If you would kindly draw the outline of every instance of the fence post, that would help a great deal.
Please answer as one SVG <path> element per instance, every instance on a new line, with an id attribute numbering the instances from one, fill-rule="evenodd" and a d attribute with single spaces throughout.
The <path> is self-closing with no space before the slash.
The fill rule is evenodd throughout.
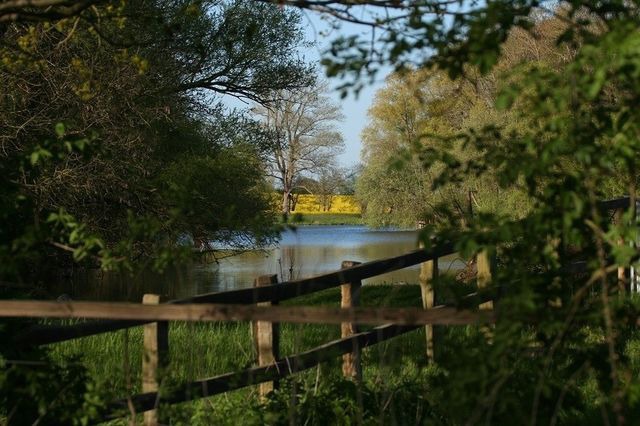
<path id="1" fill-rule="evenodd" d="M 625 293 L 627 286 L 626 271 L 624 267 L 619 267 L 617 270 L 617 283 L 620 296 Z M 614 215 L 614 223 L 618 225 L 623 225 L 624 209 L 620 208 L 615 210 Z M 625 244 L 624 239 L 620 238 L 617 243 L 621 246 Z"/>
<path id="2" fill-rule="evenodd" d="M 491 261 L 487 250 L 483 250 L 476 255 L 477 275 L 477 285 L 479 289 L 485 288 L 489 286 L 491 282 L 492 278 L 491 265 Z M 493 309 L 493 301 L 489 301 L 484 303 L 480 304 L 479 309 Z"/>
<path id="3" fill-rule="evenodd" d="M 358 382 L 362 381 L 361 350 L 356 341 L 351 352 L 343 355 L 343 363 L 342 367 L 344 378 L 354 379 Z M 341 285 L 341 307 L 344 308 L 356 307 L 360 305 L 361 281 L 357 280 L 350 283 Z M 358 333 L 358 328 L 356 324 L 347 322 L 341 324 L 341 337 L 345 338 Z M 341 265 L 341 269 L 349 268 L 361 264 L 361 262 L 353 261 L 343 261 Z"/>
<path id="4" fill-rule="evenodd" d="M 143 330 L 143 349 L 144 351 L 142 359 L 142 389 L 143 393 L 150 392 L 157 392 L 159 389 L 159 373 L 167 366 L 168 344 L 168 321 L 160 321 L 144 325 Z M 144 426 L 156 426 L 159 422 L 158 412 L 155 409 L 144 413 Z M 160 296 L 156 294 L 144 294 L 142 304 L 157 305 L 160 303 Z"/>
<path id="5" fill-rule="evenodd" d="M 477 275 L 477 285 L 479 289 L 488 287 L 491 283 L 492 278 L 491 265 L 491 260 L 487 250 L 485 249 L 478 253 L 476 257 Z M 494 326 L 482 325 L 480 329 L 489 344 L 493 344 L 493 338 L 494 334 L 493 332 Z M 493 309 L 493 301 L 489 301 L 479 305 L 479 309 Z"/>
<path id="6" fill-rule="evenodd" d="M 253 326 L 254 340 L 259 366 L 272 364 L 279 358 L 280 324 L 264 321 L 254 321 Z M 268 286 L 278 283 L 277 275 L 264 275 L 255 279 L 254 283 L 254 287 Z M 262 398 L 278 387 L 278 381 L 273 381 L 259 384 L 259 394 Z M 277 305 L 279 302 L 261 302 L 259 306 L 268 306 Z"/>
<path id="7" fill-rule="evenodd" d="M 629 283 L 628 287 L 630 293 L 638 293 L 640 289 L 638 286 L 638 271 L 634 266 L 630 266 L 629 271 Z M 630 203 L 631 218 L 630 218 L 632 227 L 636 227 L 638 225 L 638 221 L 640 213 L 638 206 L 639 206 L 640 202 L 636 200 L 635 203 Z M 638 233 L 636 232 L 632 241 L 628 242 L 632 247 L 637 250 L 640 244 Z"/>
<path id="8" fill-rule="evenodd" d="M 424 309 L 429 309 L 434 306 L 435 298 L 434 282 L 437 278 L 439 273 L 438 266 L 438 258 L 421 263 L 419 279 L 423 306 Z M 435 358 L 434 349 L 434 334 L 433 325 L 425 325 L 426 349 L 426 353 L 427 361 L 430 363 L 434 362 Z M 423 243 L 420 243 L 420 247 L 424 248 Z"/>

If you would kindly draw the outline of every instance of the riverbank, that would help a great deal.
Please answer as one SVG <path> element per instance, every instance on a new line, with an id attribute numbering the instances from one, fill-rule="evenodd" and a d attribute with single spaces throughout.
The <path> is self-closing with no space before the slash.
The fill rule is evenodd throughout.
<path id="1" fill-rule="evenodd" d="M 330 226 L 332 225 L 336 226 L 343 225 L 366 225 L 361 213 L 301 213 L 297 212 L 291 214 L 289 220 L 289 224 L 300 225 L 325 225 Z"/>

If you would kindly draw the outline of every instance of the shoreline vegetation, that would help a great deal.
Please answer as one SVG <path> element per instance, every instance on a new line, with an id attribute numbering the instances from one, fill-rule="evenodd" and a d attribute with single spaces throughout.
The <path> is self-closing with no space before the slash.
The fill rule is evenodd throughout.
<path id="1" fill-rule="evenodd" d="M 312 225 L 324 225 L 328 226 L 351 225 L 366 225 L 365 221 L 360 213 L 305 213 L 295 212 L 291 214 L 287 223 L 293 225 L 301 226 Z"/>

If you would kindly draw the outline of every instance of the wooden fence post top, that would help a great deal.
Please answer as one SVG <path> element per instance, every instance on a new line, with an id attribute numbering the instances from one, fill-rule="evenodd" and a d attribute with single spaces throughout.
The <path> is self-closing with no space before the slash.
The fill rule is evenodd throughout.
<path id="1" fill-rule="evenodd" d="M 152 305 L 161 303 L 160 302 L 160 295 L 156 294 L 150 294 L 148 293 L 143 295 L 143 298 L 142 303 Z"/>
<path id="2" fill-rule="evenodd" d="M 254 287 L 258 287 L 270 285 L 279 283 L 278 282 L 278 278 L 276 274 L 272 274 L 268 275 L 263 275 L 256 278 L 254 282 Z"/>

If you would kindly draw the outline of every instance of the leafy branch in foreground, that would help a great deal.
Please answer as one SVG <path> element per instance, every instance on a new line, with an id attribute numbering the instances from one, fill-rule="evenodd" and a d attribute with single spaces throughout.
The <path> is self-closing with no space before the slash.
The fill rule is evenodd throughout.
<path id="1" fill-rule="evenodd" d="M 633 6 L 614 14 L 604 12 L 576 15 L 562 8 L 556 13 L 571 17 L 557 40 L 561 44 L 570 39 L 577 52 L 566 65 L 554 68 L 540 63 L 524 62 L 506 74 L 497 102 L 498 108 L 507 109 L 526 125 L 516 130 L 497 124 L 464 132 L 460 137 L 464 147 L 476 150 L 481 155 L 465 162 L 456 170 L 447 170 L 443 183 L 471 173 L 479 177 L 490 171 L 503 189 L 521 186 L 531 201 L 531 207 L 522 217 L 514 219 L 489 212 L 475 216 L 464 231 L 453 227 L 441 233 L 461 238 L 460 251 L 470 256 L 483 249 L 497 253 L 500 264 L 494 283 L 503 286 L 505 294 L 497 306 L 501 319 L 496 326 L 490 357 L 501 361 L 488 376 L 478 377 L 467 371 L 467 380 L 479 386 L 487 380 L 497 386 L 495 397 L 478 408 L 474 419 L 490 418 L 507 402 L 500 399 L 501 387 L 518 378 L 511 366 L 535 349 L 539 374 L 527 397 L 511 406 L 524 422 L 533 424 L 557 421 L 557 416 L 549 407 L 562 406 L 567 382 L 577 389 L 589 387 L 598 395 L 605 418 L 618 424 L 633 423 L 639 408 L 632 392 L 638 386 L 634 360 L 625 354 L 633 334 L 629 327 L 640 315 L 638 303 L 626 294 L 629 282 L 620 282 L 615 271 L 637 265 L 638 257 L 636 250 L 619 247 L 635 241 L 638 230 L 635 207 L 638 178 L 634 157 L 639 149 L 637 104 L 640 93 L 637 17 Z M 598 203 L 615 186 L 630 195 L 630 205 L 624 216 L 613 222 L 610 213 L 601 210 Z M 565 266 L 578 259 L 587 260 L 587 275 L 579 276 L 567 272 Z M 527 324 L 526 317 L 538 318 L 539 322 L 533 327 Z"/>
<path id="2" fill-rule="evenodd" d="M 509 418 L 511 423 L 545 424 L 569 421 L 587 397 L 597 401 L 598 418 L 604 423 L 634 423 L 638 417 L 637 366 L 629 351 L 640 310 L 635 298 L 628 294 L 628 278 L 617 279 L 616 269 L 638 265 L 637 250 L 626 246 L 635 242 L 637 233 L 636 212 L 638 173 L 634 158 L 640 147 L 638 105 L 640 93 L 639 18 L 637 1 L 574 1 L 570 2 L 489 0 L 480 2 L 307 2 L 298 6 L 323 11 L 340 21 L 359 22 L 376 30 L 372 37 L 338 38 L 325 58 L 328 74 L 352 78 L 343 88 L 359 84 L 363 75 L 375 73 L 383 62 L 401 69 L 410 64 L 436 76 L 439 71 L 455 82 L 469 81 L 477 92 L 493 73 L 496 97 L 489 100 L 498 114 L 463 127 L 423 129 L 407 142 L 409 156 L 414 155 L 422 162 L 424 172 L 433 174 L 433 192 L 475 179 L 496 185 L 500 191 L 518 190 L 526 199 L 526 208 L 516 215 L 489 209 L 459 221 L 461 214 L 443 214 L 438 231 L 431 230 L 437 239 L 457 240 L 460 252 L 469 257 L 485 249 L 497 255 L 499 266 L 493 280 L 505 292 L 497 305 L 499 320 L 491 335 L 491 343 L 472 352 L 440 361 L 449 376 L 444 385 L 457 408 L 450 410 L 455 423 L 491 422 Z M 510 57 L 509 38 L 520 34 L 531 35 L 532 46 L 544 36 L 552 43 L 536 52 L 538 56 Z M 599 207 L 598 200 L 627 193 L 631 206 L 615 220 Z M 565 266 L 576 260 L 586 260 L 587 271 L 583 276 L 568 272 Z M 427 114 L 422 121 L 431 126 L 440 117 Z M 355 19 L 358 10 L 378 16 Z M 432 88 L 433 79 L 420 88 Z M 551 51 L 550 60 L 539 60 Z M 487 397 L 478 401 L 479 391 Z"/>

